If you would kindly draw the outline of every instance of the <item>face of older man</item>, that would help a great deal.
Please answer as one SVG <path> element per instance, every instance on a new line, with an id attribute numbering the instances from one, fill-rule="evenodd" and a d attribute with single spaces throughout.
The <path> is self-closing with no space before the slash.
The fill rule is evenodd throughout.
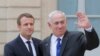
<path id="1" fill-rule="evenodd" d="M 52 30 L 54 35 L 59 36 L 65 35 L 64 34 L 66 30 L 66 19 L 63 14 L 57 13 L 53 15 L 49 23 L 48 24 L 49 26 Z"/>

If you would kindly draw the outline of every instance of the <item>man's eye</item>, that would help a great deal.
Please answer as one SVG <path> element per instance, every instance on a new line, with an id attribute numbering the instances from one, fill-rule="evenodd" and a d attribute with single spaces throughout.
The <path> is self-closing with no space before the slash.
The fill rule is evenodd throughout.
<path id="1" fill-rule="evenodd" d="M 65 21 L 61 21 L 61 24 L 65 23 L 63 22 Z"/>
<path id="2" fill-rule="evenodd" d="M 54 23 L 57 25 L 58 23 L 59 22 Z"/>
<path id="3" fill-rule="evenodd" d="M 26 26 L 29 24 L 24 24 Z"/>
<path id="4" fill-rule="evenodd" d="M 29 24 L 32 26 L 33 24 L 34 23 Z"/>

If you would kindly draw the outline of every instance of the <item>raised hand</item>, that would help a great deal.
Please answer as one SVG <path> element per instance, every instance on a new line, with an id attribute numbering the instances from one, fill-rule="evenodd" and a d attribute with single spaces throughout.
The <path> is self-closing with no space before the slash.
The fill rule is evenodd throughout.
<path id="1" fill-rule="evenodd" d="M 91 25 L 88 18 L 86 14 L 82 12 L 78 12 L 77 14 L 78 22 L 77 23 L 79 28 L 89 29 L 87 28 L 91 27 Z"/>

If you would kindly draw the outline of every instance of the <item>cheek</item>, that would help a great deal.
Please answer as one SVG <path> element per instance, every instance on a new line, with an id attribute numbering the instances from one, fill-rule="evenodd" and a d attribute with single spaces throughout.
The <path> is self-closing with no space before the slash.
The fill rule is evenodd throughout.
<path id="1" fill-rule="evenodd" d="M 22 32 L 26 32 L 26 29 L 24 28 L 21 29 Z"/>
<path id="2" fill-rule="evenodd" d="M 34 28 L 30 29 L 33 31 L 34 31 Z"/>
<path id="3" fill-rule="evenodd" d="M 22 27 L 21 30 L 23 31 L 27 31 L 27 27 Z"/>
<path id="4" fill-rule="evenodd" d="M 62 24 L 64 25 L 62 26 L 66 28 L 67 25 L 66 24 Z"/>
<path id="5" fill-rule="evenodd" d="M 55 25 L 51 27 L 55 30 L 57 30 L 58 26 L 57 28 L 57 25 Z"/>

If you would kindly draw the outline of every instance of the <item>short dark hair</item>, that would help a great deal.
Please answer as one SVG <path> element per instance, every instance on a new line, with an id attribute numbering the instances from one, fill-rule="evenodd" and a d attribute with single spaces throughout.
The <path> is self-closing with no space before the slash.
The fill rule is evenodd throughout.
<path id="1" fill-rule="evenodd" d="M 17 24 L 20 25 L 21 25 L 21 22 L 20 21 L 22 17 L 32 18 L 34 21 L 34 18 L 31 14 L 27 13 L 23 13 L 20 15 L 19 16 L 17 20 Z"/>

